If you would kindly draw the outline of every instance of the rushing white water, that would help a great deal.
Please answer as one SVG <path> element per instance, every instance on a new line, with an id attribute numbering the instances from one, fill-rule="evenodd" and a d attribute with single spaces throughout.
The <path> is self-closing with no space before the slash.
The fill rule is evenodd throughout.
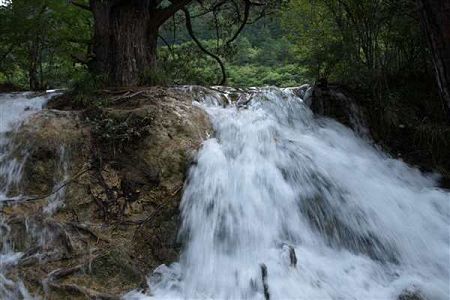
<path id="1" fill-rule="evenodd" d="M 180 235 L 185 245 L 180 261 L 168 267 L 160 265 L 149 278 L 150 291 L 146 294 L 131 292 L 125 296 L 130 299 L 150 298 L 163 299 L 346 299 L 396 299 L 404 290 L 418 291 L 428 299 L 449 299 L 450 267 L 450 196 L 448 192 L 438 189 L 434 178 L 380 152 L 348 129 L 332 120 L 314 117 L 308 107 L 289 91 L 268 88 L 244 94 L 234 105 L 223 105 L 223 93 L 198 96 L 199 105 L 208 112 L 216 131 L 215 137 L 205 142 L 188 177 L 181 206 L 183 220 Z"/>
<path id="2" fill-rule="evenodd" d="M 26 159 L 27 153 L 22 153 L 22 160 L 13 155 L 15 145 L 11 141 L 10 137 L 14 132 L 29 116 L 37 111 L 41 110 L 52 94 L 48 94 L 38 97 L 34 97 L 29 93 L 23 93 L 21 94 L 0 94 L 0 199 L 0 210 L 2 209 L 2 202 L 9 198 L 10 190 L 16 186 L 20 181 L 22 173 L 22 168 Z M 10 241 L 10 228 L 6 221 L 2 211 L 0 213 L 0 299 L 33 299 L 22 283 L 14 281 L 6 277 L 6 270 L 17 264 L 23 254 L 15 251 Z"/>

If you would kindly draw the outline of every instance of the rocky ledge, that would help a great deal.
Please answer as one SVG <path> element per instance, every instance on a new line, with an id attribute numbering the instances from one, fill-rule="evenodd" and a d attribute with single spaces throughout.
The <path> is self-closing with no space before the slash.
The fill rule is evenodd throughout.
<path id="1" fill-rule="evenodd" d="M 19 196 L 20 202 L 6 204 L 1 210 L 10 228 L 7 240 L 23 255 L 16 267 L 9 269 L 8 278 L 23 280 L 26 287 L 33 295 L 43 296 L 48 299 L 62 299 L 70 295 L 70 299 L 116 299 L 125 292 L 140 286 L 145 287 L 145 278 L 151 270 L 161 264 L 176 261 L 180 248 L 177 238 L 177 225 L 179 221 L 179 207 L 186 170 L 203 142 L 212 131 L 208 118 L 202 110 L 192 105 L 192 97 L 181 90 L 153 88 L 129 91 L 107 91 L 97 97 L 102 97 L 102 105 L 96 105 L 84 110 L 72 109 L 70 96 L 65 95 L 52 100 L 48 108 L 32 116 L 11 138 L 12 156 L 24 161 L 22 179 L 10 192 L 10 196 Z"/>

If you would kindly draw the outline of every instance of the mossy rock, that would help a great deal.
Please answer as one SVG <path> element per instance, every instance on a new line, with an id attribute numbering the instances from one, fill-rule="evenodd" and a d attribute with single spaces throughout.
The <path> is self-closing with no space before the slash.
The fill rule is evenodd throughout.
<path id="1" fill-rule="evenodd" d="M 134 255 L 144 269 L 151 270 L 162 264 L 169 264 L 177 260 L 181 246 L 178 242 L 177 236 L 179 221 L 178 201 L 172 201 L 165 207 L 155 212 L 141 227 L 136 230 L 132 244 L 133 244 L 133 251 Z"/>
<path id="2" fill-rule="evenodd" d="M 24 166 L 24 179 L 21 184 L 24 195 L 45 195 L 52 191 L 59 178 L 62 145 L 68 154 L 68 183 L 65 189 L 64 204 L 52 216 L 42 211 L 49 201 L 45 198 L 5 208 L 11 221 L 15 218 L 37 220 L 37 225 L 43 229 L 47 226 L 57 233 L 50 246 L 37 250 L 44 254 L 55 254 L 52 260 L 34 261 L 12 268 L 11 273 L 22 279 L 33 295 L 48 299 L 84 298 L 71 286 L 89 290 L 90 294 L 102 293 L 119 297 L 129 290 L 145 286 L 145 277 L 156 267 L 163 263 L 170 264 L 178 259 L 181 247 L 177 239 L 177 231 L 179 224 L 179 208 L 186 171 L 203 141 L 213 130 L 205 112 L 192 105 L 192 95 L 175 89 L 152 88 L 142 92 L 142 96 L 122 101 L 120 105 L 98 108 L 108 117 L 120 122 L 134 118 L 150 120 L 148 124 L 148 135 L 142 135 L 134 144 L 124 143 L 124 151 L 114 154 L 105 146 L 96 142 L 93 131 L 92 118 L 84 118 L 82 112 L 45 110 L 34 115 L 19 130 L 15 139 L 19 151 L 25 146 L 30 155 Z M 24 224 L 18 222 L 12 230 L 17 249 L 26 252 L 36 247 L 38 242 L 27 233 Z M 47 296 L 41 283 L 52 271 L 69 268 L 83 264 L 82 271 L 70 274 L 59 280 Z M 111 201 L 106 195 L 105 184 L 116 198 Z M 105 103 L 115 103 L 108 99 L 105 95 Z"/>
<path id="3" fill-rule="evenodd" d="M 121 284 L 126 286 L 131 285 L 139 285 L 142 280 L 142 275 L 134 265 L 134 263 L 130 256 L 121 249 L 113 249 L 94 259 L 91 264 L 88 272 L 94 280 L 104 283 L 109 282 L 118 282 Z"/>
<path id="4" fill-rule="evenodd" d="M 57 163 L 59 159 L 58 154 L 50 149 L 41 147 L 33 148 L 31 155 L 28 157 L 24 167 L 22 188 L 28 195 L 46 195 L 52 192 L 54 184 L 54 176 L 57 167 Z"/>

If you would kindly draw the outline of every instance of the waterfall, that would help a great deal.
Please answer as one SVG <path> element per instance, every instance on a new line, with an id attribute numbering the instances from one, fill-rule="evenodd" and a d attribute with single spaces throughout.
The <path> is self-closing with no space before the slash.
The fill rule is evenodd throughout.
<path id="1" fill-rule="evenodd" d="M 33 299 L 21 281 L 16 281 L 6 277 L 6 271 L 18 263 L 23 254 L 15 251 L 15 245 L 11 243 L 10 234 L 11 229 L 3 212 L 3 207 L 6 200 L 20 199 L 20 191 L 14 198 L 10 195 L 12 190 L 17 190 L 22 174 L 22 169 L 27 157 L 26 148 L 22 149 L 18 159 L 14 154 L 17 145 L 11 142 L 11 138 L 22 123 L 32 114 L 42 109 L 45 104 L 48 100 L 51 94 L 36 97 L 29 93 L 24 93 L 20 94 L 10 94 L 0 95 L 0 299 Z"/>
<path id="2" fill-rule="evenodd" d="M 129 299 L 386 299 L 396 300 L 405 291 L 420 294 L 427 299 L 448 299 L 450 274 L 450 193 L 437 187 L 437 175 L 423 173 L 380 151 L 346 127 L 330 119 L 315 117 L 303 101 L 289 90 L 266 88 L 243 91 L 236 97 L 227 90 L 197 93 L 196 104 L 208 113 L 215 129 L 215 136 L 205 142 L 189 172 L 181 205 L 182 221 L 179 235 L 185 246 L 179 261 L 169 266 L 161 265 L 148 277 L 149 292 L 132 291 L 125 296 Z"/>

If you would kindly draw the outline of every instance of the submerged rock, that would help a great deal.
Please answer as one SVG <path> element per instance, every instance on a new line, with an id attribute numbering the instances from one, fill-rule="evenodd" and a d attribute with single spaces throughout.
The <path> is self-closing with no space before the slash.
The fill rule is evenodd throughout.
<path id="1" fill-rule="evenodd" d="M 102 95 L 110 105 L 79 111 L 44 110 L 32 116 L 12 138 L 15 149 L 13 156 L 24 161 L 22 179 L 17 188 L 9 193 L 24 201 L 7 203 L 2 209 L 9 227 L 9 239 L 15 250 L 24 253 L 18 266 L 10 269 L 8 277 L 21 279 L 33 295 L 54 299 L 67 297 L 85 299 L 86 295 L 103 299 L 115 298 L 144 283 L 146 275 L 154 268 L 161 264 L 175 261 L 179 253 L 179 245 L 177 241 L 178 209 L 186 171 L 203 141 L 212 131 L 208 118 L 202 110 L 192 105 L 192 97 L 181 90 L 152 88 L 133 92 L 133 97 L 122 95 Z M 51 213 L 46 207 L 53 196 L 63 190 L 62 201 Z M 58 99 L 56 107 L 71 107 Z M 61 160 L 68 161 L 67 168 L 62 173 Z M 65 148 L 66 158 L 61 158 L 61 147 Z"/>
<path id="2" fill-rule="evenodd" d="M 414 290 L 405 290 L 398 296 L 398 300 L 426 300 L 428 299 L 424 297 L 420 291 Z"/>

